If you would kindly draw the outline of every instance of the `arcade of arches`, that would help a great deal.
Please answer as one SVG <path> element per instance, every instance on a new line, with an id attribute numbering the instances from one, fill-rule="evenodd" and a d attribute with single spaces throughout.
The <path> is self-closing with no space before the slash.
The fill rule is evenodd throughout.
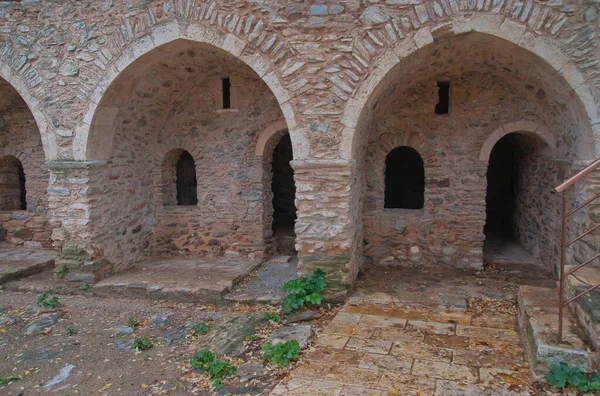
<path id="1" fill-rule="evenodd" d="M 338 42 L 330 36 L 297 38 L 293 26 L 277 34 L 250 18 L 232 17 L 205 25 L 150 31 L 139 35 L 121 50 L 98 52 L 103 69 L 97 76 L 74 66 L 86 62 L 89 46 L 73 44 L 77 62 L 60 62 L 58 77 L 45 85 L 61 91 L 86 79 L 90 90 L 75 110 L 61 107 L 47 97 L 28 87 L 27 104 L 10 82 L 0 79 L 0 237 L 11 244 L 58 249 L 74 279 L 101 279 L 151 257 L 225 256 L 261 260 L 279 253 L 298 253 L 300 273 L 325 268 L 334 297 L 344 297 L 359 272 L 371 266 L 449 266 L 481 269 L 490 242 L 516 244 L 541 267 L 554 272 L 558 256 L 559 204 L 552 188 L 598 155 L 590 112 L 596 100 L 572 85 L 579 78 L 568 75 L 572 63 L 563 62 L 558 73 L 551 55 L 544 58 L 503 38 L 474 31 L 456 32 L 443 23 L 435 29 L 388 25 L 406 32 L 394 39 L 405 39 L 406 47 L 394 46 L 384 35 L 387 12 L 369 12 L 360 5 L 348 6 L 347 22 L 370 26 L 369 37 L 377 48 L 369 48 L 350 37 Z M 574 204 L 597 186 L 595 175 L 590 183 L 568 197 Z M 584 256 L 600 242 L 591 237 L 571 254 Z M 581 216 L 573 228 L 583 228 L 595 211 Z M 35 120 L 48 119 L 39 129 Z"/>

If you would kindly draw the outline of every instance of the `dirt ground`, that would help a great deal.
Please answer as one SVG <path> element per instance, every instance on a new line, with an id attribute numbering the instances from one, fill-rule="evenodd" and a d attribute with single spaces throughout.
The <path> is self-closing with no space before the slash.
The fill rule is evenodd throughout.
<path id="1" fill-rule="evenodd" d="M 189 364 L 190 359 L 196 351 L 189 348 L 197 336 L 186 330 L 187 337 L 171 345 L 166 345 L 165 334 L 183 324 L 191 322 L 205 322 L 210 327 L 213 320 L 234 313 L 273 310 L 267 306 L 230 305 L 229 307 L 197 306 L 190 304 L 176 304 L 163 301 L 145 301 L 121 298 L 104 298 L 83 292 L 79 295 L 57 295 L 63 308 L 52 310 L 41 311 L 36 307 L 37 297 L 35 293 L 0 291 L 0 314 L 4 321 L 0 323 L 0 378 L 18 374 L 21 379 L 0 387 L 0 395 L 22 395 L 45 394 L 73 395 L 77 394 L 132 395 L 167 394 L 171 395 L 190 394 L 207 395 L 212 394 L 205 376 L 194 373 Z M 31 321 L 52 312 L 63 314 L 56 324 L 45 331 L 27 335 L 23 331 Z M 260 363 L 259 352 L 261 343 L 276 324 L 259 329 L 256 344 L 246 346 L 247 353 L 233 362 L 237 365 L 245 361 Z M 267 367 L 267 374 L 254 389 L 266 392 L 276 384 L 291 367 L 284 371 Z M 127 347 L 129 340 L 146 335 L 155 343 L 151 349 L 141 352 L 114 344 L 122 341 Z M 44 386 L 67 365 L 75 365 L 68 378 L 48 390 Z M 133 316 L 138 323 L 132 334 L 123 334 L 111 329 L 128 327 L 128 316 Z M 156 328 L 152 326 L 153 317 L 168 317 L 169 325 L 164 328 Z M 71 326 L 77 331 L 75 335 L 67 335 L 67 329 Z"/>

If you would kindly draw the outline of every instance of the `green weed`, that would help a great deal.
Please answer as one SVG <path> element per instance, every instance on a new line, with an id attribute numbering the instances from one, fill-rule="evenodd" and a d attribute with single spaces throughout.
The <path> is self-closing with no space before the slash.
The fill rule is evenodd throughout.
<path id="1" fill-rule="evenodd" d="M 265 313 L 264 318 L 265 321 L 272 321 L 278 323 L 282 322 L 280 316 L 274 313 L 267 312 L 269 313 Z"/>
<path id="2" fill-rule="evenodd" d="M 283 291 L 290 294 L 283 300 L 282 306 L 282 310 L 284 313 L 288 313 L 308 305 L 321 305 L 322 301 L 322 296 L 320 292 L 323 291 L 326 286 L 325 277 L 325 272 L 319 269 L 318 269 L 306 277 L 298 278 L 287 282 L 283 287 Z"/>
<path id="3" fill-rule="evenodd" d="M 287 366 L 290 362 L 298 360 L 299 356 L 299 346 L 298 342 L 294 340 L 291 340 L 284 343 L 280 343 L 273 345 L 268 344 L 262 347 L 262 356 L 263 360 L 266 360 L 281 367 Z"/>
<path id="4" fill-rule="evenodd" d="M 37 305 L 41 307 L 48 308 L 58 308 L 62 307 L 62 305 L 59 301 L 58 297 L 55 296 L 51 297 L 53 295 L 53 291 L 52 290 L 48 290 L 38 296 Z"/>
<path id="5" fill-rule="evenodd" d="M 9 375 L 11 376 L 1 377 L 0 378 L 0 385 L 5 385 L 9 383 L 10 382 L 16 381 L 21 379 L 22 378 L 18 375 Z"/>
<path id="6" fill-rule="evenodd" d="M 190 362 L 191 366 L 199 373 L 207 372 L 209 377 L 212 381 L 212 383 L 215 388 L 219 388 L 222 386 L 222 382 L 225 378 L 236 374 L 237 370 L 230 362 L 218 359 L 217 360 L 215 354 L 207 350 L 194 354 Z"/>
<path id="7" fill-rule="evenodd" d="M 134 316 L 128 316 L 127 320 L 130 327 L 134 328 L 135 327 L 139 324 L 138 323 Z"/>
<path id="8" fill-rule="evenodd" d="M 135 339 L 133 345 L 135 350 L 141 351 L 150 349 L 154 346 L 151 340 L 148 336 L 143 336 Z"/>
<path id="9" fill-rule="evenodd" d="M 201 335 L 205 335 L 208 331 L 208 326 L 203 322 L 196 322 L 192 327 L 192 329 L 196 334 Z"/>
<path id="10" fill-rule="evenodd" d="M 69 326 L 65 329 L 65 333 L 69 336 L 72 336 L 78 333 L 74 326 Z"/>
<path id="11" fill-rule="evenodd" d="M 600 390 L 600 372 L 593 373 L 589 378 L 581 372 L 578 368 L 570 366 L 562 361 L 560 364 L 552 364 L 550 372 L 545 376 L 546 380 L 549 384 L 561 389 L 563 389 L 572 386 L 583 392 L 587 392 L 591 391 Z"/>

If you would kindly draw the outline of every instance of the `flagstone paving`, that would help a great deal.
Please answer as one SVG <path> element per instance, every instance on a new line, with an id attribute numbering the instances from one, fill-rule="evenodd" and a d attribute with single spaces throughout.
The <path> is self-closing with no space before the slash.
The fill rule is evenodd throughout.
<path id="1" fill-rule="evenodd" d="M 342 396 L 357 395 L 514 395 L 539 394 L 529 383 L 529 371 L 519 339 L 516 306 L 516 295 L 519 285 L 551 285 L 555 283 L 551 276 L 535 266 L 502 264 L 502 268 L 490 267 L 483 271 L 450 269 L 382 268 L 372 269 L 358 281 L 358 288 L 331 322 L 317 334 L 316 346 L 304 354 L 290 376 L 275 387 L 271 395 L 292 395 L 317 394 Z"/>
<path id="2" fill-rule="evenodd" d="M 527 383 L 528 367 L 524 360 L 524 352 L 520 345 L 515 316 L 496 312 L 477 314 L 455 310 L 431 310 L 371 304 L 348 303 L 319 335 L 316 348 L 304 355 L 288 380 L 282 382 L 272 391 L 271 395 L 302 395 L 306 394 L 353 395 L 488 395 L 529 394 L 530 389 Z"/>

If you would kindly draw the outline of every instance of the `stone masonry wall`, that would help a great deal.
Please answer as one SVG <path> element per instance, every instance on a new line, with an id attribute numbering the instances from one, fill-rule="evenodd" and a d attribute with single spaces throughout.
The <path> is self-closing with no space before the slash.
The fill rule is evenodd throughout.
<path id="1" fill-rule="evenodd" d="M 133 81 L 116 82 L 114 104 L 127 103 L 116 116 L 112 159 L 108 162 L 107 199 L 122 202 L 102 216 L 111 220 L 106 222 L 105 256 L 118 270 L 152 255 L 239 254 L 263 255 L 266 249 L 263 220 L 263 160 L 255 154 L 255 146 L 259 135 L 267 126 L 281 118 L 281 112 L 265 84 L 245 65 L 221 52 L 187 42 L 177 42 L 165 48 L 160 59 L 144 62 L 144 69 L 132 71 Z M 198 207 L 178 207 L 172 199 L 176 181 L 165 167 L 174 165 L 164 161 L 168 153 L 176 149 L 186 150 L 194 157 L 196 167 Z M 221 109 L 221 77 L 230 77 L 232 84 L 232 109 Z"/>
<path id="2" fill-rule="evenodd" d="M 548 270 L 557 273 L 555 268 L 560 259 L 560 234 L 556 231 L 560 229 L 561 209 L 559 196 L 553 192 L 553 188 L 563 180 L 568 164 L 555 161 L 548 157 L 547 146 L 536 137 L 521 134 L 517 134 L 514 139 L 515 149 L 515 166 L 518 177 L 515 184 L 517 202 L 512 219 L 516 239 L 526 250 L 540 261 Z"/>
<path id="3" fill-rule="evenodd" d="M 2 175 L 1 188 L 5 194 L 10 190 L 11 197 L 9 205 L 3 207 L 0 213 L 0 238 L 12 244 L 30 247 L 50 247 L 50 229 L 46 219 L 47 207 L 46 192 L 49 174 L 44 163 L 44 154 L 40 134 L 33 117 L 26 104 L 14 89 L 5 81 L 0 79 L 0 158 L 0 162 L 8 166 L 2 166 Z M 18 171 L 20 161 L 25 175 L 26 209 L 21 211 L 19 179 Z M 8 204 L 5 199 L 2 204 Z"/>
<path id="4" fill-rule="evenodd" d="M 328 262 L 339 291 L 351 285 L 363 259 L 363 243 L 368 231 L 368 215 L 363 228 L 363 211 L 369 207 L 369 143 L 381 135 L 414 136 L 436 154 L 451 152 L 465 169 L 435 169 L 443 185 L 446 181 L 473 200 L 459 207 L 466 212 L 480 210 L 485 163 L 477 163 L 477 149 L 497 125 L 518 121 L 534 121 L 549 128 L 556 141 L 555 158 L 565 162 L 588 161 L 600 154 L 600 119 L 598 112 L 600 58 L 598 4 L 581 0 L 533 1 L 400 0 L 282 1 L 142 0 L 0 1 L 0 75 L 18 91 L 35 119 L 52 173 L 48 189 L 54 245 L 74 260 L 99 264 L 103 256 L 124 267 L 164 248 L 173 253 L 205 229 L 183 220 L 183 234 L 161 235 L 162 241 L 172 241 L 158 248 L 159 224 L 182 223 L 178 214 L 167 220 L 152 194 L 156 170 L 168 150 L 182 147 L 194 155 L 191 141 L 159 147 L 169 133 L 191 135 L 187 121 L 217 123 L 214 137 L 228 136 L 212 148 L 211 166 L 230 160 L 212 154 L 220 153 L 236 158 L 224 180 L 248 196 L 227 197 L 238 215 L 243 213 L 249 228 L 231 235 L 234 225 L 230 217 L 213 231 L 231 233 L 217 238 L 224 248 L 261 249 L 268 231 L 263 220 L 260 233 L 253 220 L 270 216 L 259 209 L 266 198 L 262 168 L 248 155 L 259 131 L 271 122 L 285 118 L 293 145 L 296 174 L 298 215 L 297 238 L 301 272 Z M 424 124 L 418 113 L 394 118 L 383 103 L 395 103 L 393 93 L 407 92 L 404 86 L 451 77 L 460 81 L 465 72 L 489 73 L 489 81 L 507 81 L 498 107 L 490 101 L 472 103 L 471 112 L 479 121 L 469 124 L 467 115 L 450 131 L 431 120 Z M 202 115 L 182 114 L 218 89 L 218 85 L 200 91 L 189 77 L 207 73 L 198 62 L 184 62 L 186 51 L 168 51 L 164 44 L 182 39 L 204 43 L 204 48 L 218 49 L 229 56 L 217 58 L 222 65 L 246 64 L 263 86 L 259 95 L 239 99 L 269 104 L 258 113 L 221 114 L 198 109 Z M 477 265 L 481 232 L 477 238 L 457 248 L 470 265 Z M 485 42 L 467 42 L 476 51 L 460 55 L 449 47 L 472 33 Z M 429 212 L 444 187 L 429 183 Z M 223 191 L 212 193 L 210 204 L 223 211 Z M 163 62 L 171 83 L 151 71 Z M 436 92 L 431 84 L 419 93 L 428 101 Z M 450 158 L 429 159 L 435 164 L 457 164 Z M 466 103 L 486 92 L 474 88 Z M 480 215 L 471 218 L 469 227 L 482 223 Z M 462 142 L 447 142 L 460 130 Z M 452 206 L 443 193 L 443 211 Z M 248 165 L 249 175 L 241 176 L 242 163 Z M 507 52 L 518 57 L 507 63 Z M 243 128 L 230 132 L 229 123 Z M 446 69 L 441 61 L 456 62 Z M 475 235 L 474 229 L 462 234 Z"/>
<path id="5" fill-rule="evenodd" d="M 437 102 L 436 79 L 424 79 L 419 82 L 399 82 L 389 88 L 389 92 L 379 105 L 378 122 L 370 124 L 371 132 L 365 160 L 366 183 L 364 220 L 367 264 L 374 263 L 384 265 L 451 265 L 459 267 L 479 267 L 483 264 L 482 253 L 484 239 L 486 182 L 487 163 L 479 159 L 482 144 L 496 125 L 519 118 L 542 123 L 550 116 L 544 114 L 547 108 L 556 107 L 554 94 L 548 101 L 540 85 L 518 92 L 513 81 L 508 81 L 490 71 L 461 69 L 458 73 L 450 61 L 446 64 L 439 62 L 434 67 L 446 81 L 451 81 L 451 104 L 449 115 L 435 115 L 433 111 Z M 554 263 L 558 252 L 543 246 L 554 246 L 556 241 L 556 224 L 552 218 L 557 215 L 556 196 L 551 194 L 551 188 L 558 183 L 557 170 L 551 162 L 555 154 L 549 150 L 536 149 L 525 137 L 522 147 L 522 163 L 516 165 L 521 172 L 519 202 L 515 219 L 518 231 L 517 236 L 526 249 L 536 256 L 550 269 Z M 423 158 L 425 167 L 425 203 L 424 210 L 384 209 L 384 189 L 385 157 L 394 147 L 407 146 L 415 148 Z M 571 141 L 562 129 L 552 126 L 558 140 Z M 568 123 L 568 110 L 562 120 L 555 120 L 568 130 L 574 127 Z M 568 156 L 570 142 L 560 147 L 562 156 Z M 424 68 L 421 57 L 421 74 L 426 75 L 431 72 Z M 539 137 L 532 137 L 536 144 L 546 145 Z M 495 55 L 499 64 L 502 54 L 498 50 Z M 457 59 L 461 59 L 461 53 L 457 51 Z"/>

